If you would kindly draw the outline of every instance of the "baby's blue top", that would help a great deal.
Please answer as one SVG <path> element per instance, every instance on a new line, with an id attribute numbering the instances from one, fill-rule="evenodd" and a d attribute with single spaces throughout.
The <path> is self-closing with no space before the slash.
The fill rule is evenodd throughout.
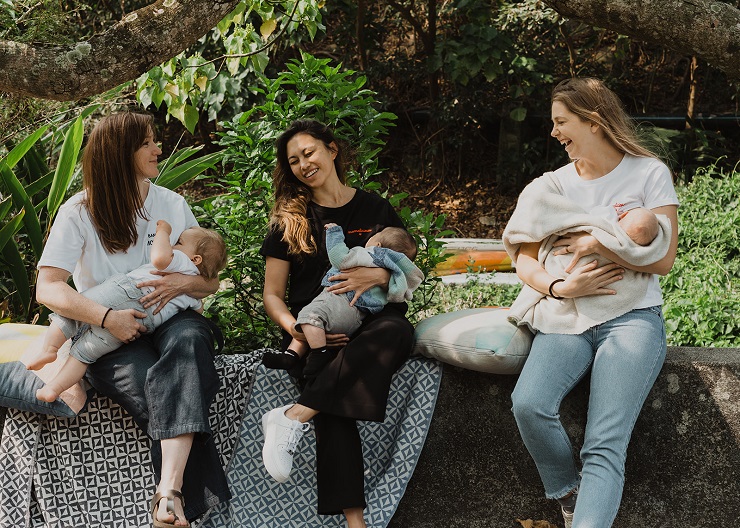
<path id="1" fill-rule="evenodd" d="M 424 279 L 423 274 L 407 256 L 402 253 L 387 248 L 377 247 L 367 248 L 360 246 L 349 249 L 344 242 L 344 234 L 340 226 L 333 226 L 326 229 L 326 244 L 328 256 L 332 267 L 325 275 L 321 284 L 325 287 L 330 286 L 335 283 L 329 281 L 330 277 L 338 274 L 341 270 L 359 266 L 370 267 L 381 267 L 390 271 L 391 275 L 387 293 L 383 288 L 376 286 L 364 292 L 355 303 L 355 307 L 371 313 L 378 313 L 389 302 L 401 302 L 412 299 L 412 293 Z M 344 293 L 349 302 L 356 296 L 354 291 Z"/>

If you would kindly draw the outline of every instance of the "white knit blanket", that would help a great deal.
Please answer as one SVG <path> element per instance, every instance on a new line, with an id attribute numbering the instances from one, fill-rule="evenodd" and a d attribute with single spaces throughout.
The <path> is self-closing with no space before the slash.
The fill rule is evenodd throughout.
<path id="1" fill-rule="evenodd" d="M 659 233 L 649 246 L 641 246 L 633 242 L 617 223 L 589 213 L 565 197 L 553 173 L 546 173 L 533 181 L 522 191 L 513 214 L 503 234 L 504 246 L 512 261 L 516 260 L 521 244 L 542 242 L 537 259 L 552 277 L 567 278 L 565 270 L 573 258 L 572 254 L 554 256 L 553 244 L 559 237 L 568 233 L 583 231 L 591 234 L 605 247 L 631 265 L 644 266 L 657 262 L 667 254 L 672 233 L 670 221 L 665 215 L 658 215 Z M 629 312 L 644 298 L 651 275 L 626 269 L 623 279 L 613 283 L 608 287 L 616 291 L 616 295 L 595 295 L 559 300 L 546 295 L 525 284 L 510 310 L 509 320 L 516 325 L 527 325 L 530 329 L 546 333 L 579 334 L 592 327 Z M 580 258 L 577 268 L 596 259 L 602 265 L 611 261 L 599 255 L 591 255 Z"/>

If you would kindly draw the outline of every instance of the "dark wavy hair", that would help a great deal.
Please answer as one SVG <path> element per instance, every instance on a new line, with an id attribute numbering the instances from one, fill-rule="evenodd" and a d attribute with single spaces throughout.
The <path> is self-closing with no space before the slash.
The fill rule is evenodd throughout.
<path id="1" fill-rule="evenodd" d="M 277 139 L 275 144 L 277 161 L 273 174 L 273 185 L 275 193 L 275 202 L 271 212 L 269 225 L 271 229 L 283 229 L 283 239 L 288 245 L 288 254 L 316 254 L 317 245 L 311 234 L 311 229 L 306 215 L 309 203 L 312 197 L 310 189 L 295 177 L 288 161 L 287 146 L 290 140 L 298 134 L 307 134 L 323 143 L 328 150 L 336 154 L 334 164 L 339 181 L 344 184 L 346 180 L 345 148 L 342 142 L 337 139 L 330 127 L 318 121 L 305 119 L 294 121 Z"/>

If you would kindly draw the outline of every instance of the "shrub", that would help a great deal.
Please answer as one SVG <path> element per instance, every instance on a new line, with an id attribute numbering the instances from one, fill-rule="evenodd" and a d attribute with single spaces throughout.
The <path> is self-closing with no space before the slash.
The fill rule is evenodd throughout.
<path id="1" fill-rule="evenodd" d="M 679 211 L 680 232 L 677 259 L 671 272 L 661 279 L 664 295 L 664 306 L 669 344 L 677 346 L 740 347 L 740 320 L 737 315 L 740 302 L 740 240 L 737 234 L 737 227 L 740 223 L 740 173 L 736 168 L 728 174 L 714 165 L 697 171 L 691 184 L 677 189 L 681 205 Z"/>
<path id="2" fill-rule="evenodd" d="M 230 169 L 220 182 L 226 194 L 208 199 L 201 204 L 204 215 L 222 231 L 231 253 L 229 266 L 222 276 L 225 288 L 212 299 L 208 308 L 209 314 L 217 317 L 232 350 L 244 350 L 269 345 L 276 345 L 279 339 L 279 329 L 266 315 L 262 302 L 262 290 L 264 279 L 264 260 L 259 253 L 266 231 L 272 199 L 272 171 L 275 165 L 274 140 L 294 119 L 307 118 L 319 120 L 332 127 L 338 139 L 346 142 L 355 155 L 355 165 L 348 175 L 348 184 L 371 191 L 377 191 L 381 185 L 374 180 L 381 173 L 376 156 L 385 144 L 383 138 L 396 115 L 376 110 L 375 93 L 363 87 L 366 81 L 365 76 L 356 76 L 354 71 L 341 71 L 341 66 L 330 66 L 328 59 L 318 59 L 304 53 L 301 60 L 293 60 L 274 80 L 261 76 L 261 86 L 254 89 L 265 97 L 263 103 L 223 124 L 224 130 L 220 142 L 225 148 L 225 162 Z M 425 273 L 440 260 L 441 244 L 435 239 L 448 233 L 442 231 L 443 218 L 403 208 L 398 212 L 421 247 L 416 263 Z M 436 280 L 430 278 L 420 289 L 419 297 L 428 299 Z M 404 194 L 388 197 L 397 208 Z"/>

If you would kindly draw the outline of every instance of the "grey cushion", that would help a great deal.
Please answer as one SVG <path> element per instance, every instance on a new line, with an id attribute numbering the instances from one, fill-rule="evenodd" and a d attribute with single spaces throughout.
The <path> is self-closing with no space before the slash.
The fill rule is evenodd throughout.
<path id="1" fill-rule="evenodd" d="M 68 356 L 69 342 L 61 348 L 56 360 L 37 371 L 27 370 L 26 363 L 30 355 L 40 350 L 47 326 L 7 323 L 0 325 L 0 406 L 63 417 L 75 417 L 85 405 L 87 395 L 82 383 L 78 383 L 63 393 L 55 402 L 49 403 L 37 400 L 35 396 L 36 391 L 54 376 Z"/>
<path id="2" fill-rule="evenodd" d="M 516 374 L 520 372 L 529 352 L 533 335 L 526 327 L 518 327 L 507 321 L 508 308 L 476 308 L 457 311 L 433 316 L 422 321 L 416 327 L 415 334 L 414 353 L 437 359 L 445 363 L 472 370 L 498 374 Z"/>

